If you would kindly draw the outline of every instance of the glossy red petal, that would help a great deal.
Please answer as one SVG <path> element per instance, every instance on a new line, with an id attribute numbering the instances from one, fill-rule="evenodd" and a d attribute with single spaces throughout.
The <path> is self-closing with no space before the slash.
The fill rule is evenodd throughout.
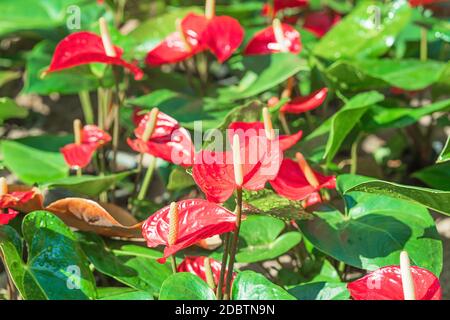
<path id="1" fill-rule="evenodd" d="M 249 55 L 256 55 L 269 54 L 274 53 L 281 52 L 283 47 L 285 47 L 292 53 L 297 54 L 301 52 L 302 47 L 300 39 L 300 35 L 298 31 L 291 26 L 286 24 L 282 24 L 283 33 L 284 37 L 284 45 L 277 42 L 275 37 L 274 30 L 272 26 L 270 26 L 256 33 L 249 42 L 244 50 L 244 54 Z"/>
<path id="2" fill-rule="evenodd" d="M 86 166 L 89 164 L 96 149 L 95 145 L 86 144 L 82 144 L 78 145 L 73 143 L 65 146 L 60 150 L 63 155 L 67 165 L 74 169 L 87 167 Z"/>
<path id="3" fill-rule="evenodd" d="M 181 22 L 181 28 L 185 37 L 186 41 L 187 41 L 191 48 L 195 48 L 196 51 L 205 49 L 205 44 L 203 39 L 204 33 L 209 23 L 208 19 L 203 15 L 192 13 L 190 13 L 185 16 Z"/>
<path id="4" fill-rule="evenodd" d="M 132 117 L 131 118 L 133 123 L 135 127 L 137 127 L 141 121 L 145 116 L 147 113 L 143 110 L 140 108 L 137 107 L 133 109 Z"/>
<path id="5" fill-rule="evenodd" d="M 205 259 L 204 255 L 199 257 L 186 257 L 178 267 L 177 270 L 179 272 L 188 272 L 196 275 L 206 282 L 205 265 Z M 215 283 L 217 284 L 220 278 L 221 263 L 211 258 L 210 258 L 209 262 L 214 279 Z"/>
<path id="6" fill-rule="evenodd" d="M 190 199 L 177 202 L 178 207 L 179 221 L 178 238 L 174 245 L 168 247 L 169 219 L 169 212 L 170 206 L 166 206 L 155 213 L 146 220 L 142 227 L 143 235 L 147 242 L 147 246 L 151 247 L 155 247 L 159 245 L 166 245 L 164 252 L 164 258 L 158 261 L 163 262 L 166 258 L 182 249 L 190 246 L 203 239 L 235 230 L 236 224 L 236 216 L 230 211 L 215 204 L 202 199 Z"/>
<path id="7" fill-rule="evenodd" d="M 0 198 L 0 207 L 1 209 L 13 207 L 17 206 L 19 204 L 23 204 L 29 201 L 30 200 L 34 197 L 35 193 L 35 192 L 31 190 L 29 191 L 16 191 L 1 195 Z"/>
<path id="8" fill-rule="evenodd" d="M 376 270 L 357 280 L 347 284 L 347 287 L 353 299 L 358 300 L 404 300 L 400 268 L 399 266 L 387 266 Z M 438 279 L 434 274 L 427 270 L 416 266 L 411 266 L 411 272 L 414 283 L 416 300 L 441 300 L 441 287 Z"/>
<path id="9" fill-rule="evenodd" d="M 12 209 L 7 209 L 7 212 L 5 213 L 1 211 L 0 212 L 0 225 L 4 225 L 7 224 L 19 214 L 20 213 Z"/>
<path id="10" fill-rule="evenodd" d="M 150 138 L 152 139 L 156 138 L 165 137 L 171 135 L 174 130 L 179 128 L 180 126 L 177 121 L 163 112 L 159 111 L 157 117 L 156 125 Z M 146 126 L 150 116 L 150 112 L 147 112 L 142 118 L 134 132 L 138 138 L 142 138 L 145 131 Z"/>
<path id="11" fill-rule="evenodd" d="M 303 134 L 303 131 L 301 130 L 296 133 L 291 135 L 280 135 L 279 138 L 279 142 L 281 150 L 284 151 L 289 149 L 295 145 L 301 138 Z"/>
<path id="12" fill-rule="evenodd" d="M 95 125 L 85 125 L 81 131 L 81 143 L 84 144 L 90 144 L 95 146 L 98 147 L 111 141 L 111 136 L 106 132 L 102 130 Z"/>
<path id="13" fill-rule="evenodd" d="M 120 47 L 114 47 L 116 53 L 116 57 L 110 57 L 106 55 L 101 37 L 93 33 L 83 31 L 70 34 L 60 42 L 57 45 L 50 65 L 46 72 L 52 72 L 66 69 L 85 64 L 96 63 L 103 63 L 123 66 L 128 69 L 133 73 L 136 80 L 143 78 L 143 71 L 136 66 L 121 59 L 123 51 Z"/>
<path id="14" fill-rule="evenodd" d="M 331 189 L 335 188 L 335 176 L 324 176 L 314 170 L 315 175 L 318 180 L 320 185 L 316 188 L 309 184 L 305 176 L 296 162 L 290 159 L 284 159 L 278 174 L 274 180 L 270 181 L 270 183 L 274 190 L 280 195 L 292 200 L 302 200 L 307 198 L 307 197 L 323 188 Z"/>
<path id="15" fill-rule="evenodd" d="M 313 92 L 309 95 L 295 98 L 281 107 L 280 111 L 286 113 L 300 114 L 314 109 L 322 105 L 325 100 L 327 96 L 328 90 L 327 88 L 323 88 Z"/>
<path id="16" fill-rule="evenodd" d="M 148 52 L 145 60 L 148 65 L 153 66 L 159 66 L 163 64 L 168 64 L 180 62 L 190 58 L 191 57 L 202 50 L 200 46 L 198 47 L 191 47 L 185 40 L 182 35 L 178 32 L 174 32 L 167 37 L 163 41 L 150 51 Z"/>
<path id="17" fill-rule="evenodd" d="M 303 23 L 303 28 L 313 33 L 318 37 L 322 37 L 337 23 L 341 20 L 341 16 L 338 13 L 325 11 L 315 11 L 317 12 L 312 12 L 308 14 L 305 18 L 304 25 Z"/>
<path id="18" fill-rule="evenodd" d="M 228 16 L 216 16 L 210 20 L 206 29 L 203 35 L 203 42 L 216 57 L 221 64 L 230 57 L 242 43 L 244 36 L 244 31 L 243 29 L 237 20 Z"/>

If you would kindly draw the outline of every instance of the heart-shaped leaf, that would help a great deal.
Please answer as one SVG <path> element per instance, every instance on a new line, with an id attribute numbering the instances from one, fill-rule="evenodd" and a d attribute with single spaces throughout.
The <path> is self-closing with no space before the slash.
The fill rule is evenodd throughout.
<path id="1" fill-rule="evenodd" d="M 79 241 L 80 245 L 90 261 L 98 271 L 111 277 L 126 285 L 138 290 L 147 292 L 155 296 L 158 295 L 159 291 L 164 280 L 172 274 L 170 263 L 166 264 L 161 264 L 155 261 L 163 255 L 160 252 L 140 246 L 129 244 L 124 244 L 116 241 L 112 241 L 107 244 L 97 235 L 86 233 L 78 233 Z"/>
<path id="2" fill-rule="evenodd" d="M 8 272 L 21 295 L 25 299 L 94 299 L 96 295 L 95 281 L 84 254 L 79 247 L 71 230 L 59 219 L 50 213 L 43 211 L 35 211 L 24 218 L 22 225 L 22 230 L 28 249 L 27 262 L 22 261 L 22 244 L 19 235 L 9 226 L 0 226 L 0 246 Z"/>
<path id="3" fill-rule="evenodd" d="M 68 225 L 83 231 L 91 231 L 106 236 L 113 237 L 142 238 L 142 232 L 141 230 L 142 222 L 138 222 L 130 213 L 118 206 L 108 203 L 97 203 L 91 200 L 80 198 L 64 198 L 47 205 L 46 210 L 55 214 Z"/>
<path id="4" fill-rule="evenodd" d="M 289 289 L 288 292 L 294 296 L 299 300 L 349 300 L 350 296 L 345 283 L 314 282 L 312 283 L 302 284 Z"/>
<path id="5" fill-rule="evenodd" d="M 60 179 L 54 181 L 48 182 L 40 186 L 42 188 L 46 188 L 50 189 L 61 188 L 71 191 L 75 193 L 85 195 L 91 197 L 96 197 L 101 193 L 109 189 L 113 185 L 122 180 L 134 172 L 132 171 L 128 171 L 104 176 L 93 176 L 89 175 L 77 176 L 72 176 Z"/>
<path id="6" fill-rule="evenodd" d="M 0 98 L 0 124 L 4 121 L 13 118 L 23 118 L 27 117 L 28 113 L 28 110 L 17 105 L 12 99 L 8 98 Z"/>
<path id="7" fill-rule="evenodd" d="M 71 136 L 45 136 L 39 136 L 26 138 L 15 140 L 5 140 L 1 142 L 1 149 L 3 156 L 5 166 L 15 174 L 17 175 L 20 180 L 28 184 L 41 183 L 65 177 L 68 173 L 68 168 L 59 149 L 72 140 Z"/>
<path id="8" fill-rule="evenodd" d="M 162 285 L 160 294 L 159 299 L 162 300 L 215 300 L 216 298 L 214 293 L 212 289 L 200 278 L 194 274 L 182 272 L 183 273 L 176 273 L 167 278 Z"/>
<path id="9" fill-rule="evenodd" d="M 244 271 L 239 273 L 233 281 L 232 296 L 233 300 L 295 300 L 295 298 L 285 290 L 269 281 L 261 274 L 251 271 Z"/>
<path id="10" fill-rule="evenodd" d="M 450 191 L 445 191 L 398 184 L 390 182 L 383 181 L 367 177 L 350 175 L 340 175 L 337 180 L 338 190 L 344 194 L 354 191 L 358 191 L 377 194 L 406 200 L 411 202 L 418 203 L 428 208 L 444 214 L 450 215 Z"/>
<path id="11" fill-rule="evenodd" d="M 355 267 L 367 270 L 374 270 L 382 266 L 398 264 L 400 252 L 405 249 L 410 255 L 413 264 L 428 269 L 439 276 L 442 269 L 442 244 L 436 229 L 434 221 L 428 212 L 423 206 L 407 201 L 386 196 L 357 192 L 352 192 L 345 195 L 347 208 L 345 215 L 335 209 L 328 207 L 322 207 L 320 211 L 314 212 L 316 218 L 306 221 L 297 221 L 303 234 L 316 248 L 338 260 Z"/>
<path id="12" fill-rule="evenodd" d="M 261 261 L 273 259 L 285 253 L 297 245 L 301 240 L 301 234 L 295 231 L 285 233 L 281 235 L 279 234 L 285 229 L 285 223 L 282 221 L 272 217 L 266 216 L 250 216 L 242 222 L 240 233 L 240 247 L 235 259 L 239 262 L 251 263 Z"/>

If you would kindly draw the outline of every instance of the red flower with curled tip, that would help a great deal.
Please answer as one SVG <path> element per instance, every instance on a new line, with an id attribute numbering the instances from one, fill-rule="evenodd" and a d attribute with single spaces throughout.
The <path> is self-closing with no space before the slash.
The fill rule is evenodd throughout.
<path id="1" fill-rule="evenodd" d="M 233 136 L 232 150 L 223 152 L 216 152 L 203 150 L 195 155 L 193 170 L 192 174 L 195 181 L 201 190 L 205 193 L 208 200 L 219 203 L 225 202 L 233 193 L 238 188 L 255 191 L 263 189 L 267 181 L 273 179 L 277 175 L 283 155 L 277 140 L 269 140 L 264 136 L 255 133 L 240 143 L 241 137 L 237 134 Z"/>
<path id="2" fill-rule="evenodd" d="M 236 19 L 228 16 L 215 16 L 215 1 L 207 1 L 206 6 L 205 15 L 190 13 L 177 24 L 177 31 L 171 34 L 147 54 L 146 63 L 152 66 L 158 66 L 163 64 L 180 62 L 185 60 L 202 51 L 209 50 L 212 54 L 216 56 L 217 60 L 222 63 L 229 58 L 242 42 L 244 35 L 244 30 Z"/>
<path id="3" fill-rule="evenodd" d="M 60 150 L 63 155 L 65 161 L 71 168 L 76 169 L 83 168 L 87 166 L 90 162 L 95 151 L 102 146 L 110 141 L 111 141 L 111 136 L 107 133 L 94 125 L 86 125 L 79 131 L 80 141 L 66 145 Z M 80 126 L 79 124 L 73 125 Z"/>
<path id="4" fill-rule="evenodd" d="M 9 192 L 5 177 L 1 177 L 0 180 L 0 225 L 7 224 L 20 213 L 14 209 L 20 210 L 28 202 L 35 198 L 36 193 L 33 189 L 26 191 L 13 191 Z"/>
<path id="5" fill-rule="evenodd" d="M 355 281 L 348 283 L 347 287 L 351 295 L 354 300 L 442 300 L 442 295 L 439 280 L 433 273 L 426 269 L 409 265 L 409 257 L 404 250 L 400 256 L 400 266 L 388 266 L 380 268 Z"/>
<path id="6" fill-rule="evenodd" d="M 280 169 L 276 178 L 270 181 L 270 184 L 277 193 L 282 196 L 292 200 L 306 200 L 308 206 L 318 202 L 318 193 L 322 188 L 333 189 L 335 188 L 335 176 L 323 176 L 317 172 L 313 171 L 301 154 L 296 153 L 297 162 L 290 159 L 284 159 L 281 165 Z"/>
<path id="7" fill-rule="evenodd" d="M 140 153 L 147 153 L 164 160 L 181 166 L 188 167 L 192 165 L 193 161 L 194 148 L 188 131 L 180 126 L 176 120 L 154 108 L 155 112 L 152 116 L 153 110 L 145 115 L 140 121 L 134 132 L 136 139 L 127 139 L 128 145 L 134 150 Z"/>
<path id="8" fill-rule="evenodd" d="M 235 230 L 236 226 L 236 217 L 231 211 L 203 199 L 189 199 L 174 203 L 161 209 L 148 218 L 142 225 L 142 233 L 147 242 L 147 247 L 155 247 L 159 245 L 165 245 L 164 254 L 163 258 L 157 260 L 161 263 L 164 263 L 167 257 L 206 238 Z"/>
<path id="9" fill-rule="evenodd" d="M 301 97 L 297 97 L 293 99 L 284 105 L 280 108 L 280 112 L 284 113 L 288 113 L 297 114 L 312 110 L 322 105 L 325 100 L 327 96 L 328 90 L 327 88 L 323 88 L 313 92 L 309 95 Z"/>
<path id="10" fill-rule="evenodd" d="M 249 42 L 244 50 L 244 54 L 249 55 L 258 55 L 282 52 L 289 52 L 295 54 L 300 53 L 302 48 L 299 31 L 287 24 L 281 23 L 278 19 L 274 19 L 272 25 L 256 33 Z"/>
<path id="11" fill-rule="evenodd" d="M 177 270 L 179 272 L 188 272 L 196 275 L 206 282 L 207 282 L 205 268 L 205 262 L 208 262 L 207 258 L 203 256 L 197 257 L 186 257 L 178 267 Z M 209 257 L 209 263 L 213 276 L 215 284 L 217 285 L 219 281 L 221 269 L 221 263 Z M 234 279 L 235 274 L 234 272 L 233 277 Z"/>
<path id="12" fill-rule="evenodd" d="M 123 50 L 120 48 L 111 44 L 108 52 L 107 46 L 100 36 L 90 32 L 82 31 L 70 34 L 61 41 L 57 45 L 49 67 L 44 73 L 45 74 L 62 70 L 86 64 L 95 63 L 102 63 L 121 66 L 129 70 L 133 73 L 135 79 L 138 80 L 142 79 L 143 75 L 143 71 L 137 66 L 122 59 Z"/>
<path id="13" fill-rule="evenodd" d="M 329 10 L 325 10 L 323 11 L 317 11 L 307 14 L 304 21 L 303 28 L 309 31 L 315 35 L 320 38 L 324 36 L 331 28 L 341 20 L 341 16 L 337 13 L 333 11 Z"/>

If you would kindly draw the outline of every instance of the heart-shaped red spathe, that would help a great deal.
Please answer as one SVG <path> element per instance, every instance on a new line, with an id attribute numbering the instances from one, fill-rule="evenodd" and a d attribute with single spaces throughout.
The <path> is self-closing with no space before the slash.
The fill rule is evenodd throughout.
<path id="1" fill-rule="evenodd" d="M 179 124 L 175 119 L 160 111 L 159 110 L 157 117 L 155 127 L 152 134 L 150 138 L 151 139 L 159 138 L 168 136 L 172 134 L 175 129 L 181 128 Z M 139 123 L 134 131 L 134 133 L 138 138 L 142 138 L 143 134 L 144 134 L 147 123 L 150 118 L 150 112 L 144 115 L 140 119 Z"/>
<path id="2" fill-rule="evenodd" d="M 323 11 L 318 11 L 312 12 L 306 15 L 304 23 L 303 28 L 309 31 L 315 35 L 320 38 L 324 36 L 331 28 L 341 20 L 341 16 L 337 13 L 333 11 L 325 10 Z"/>
<path id="3" fill-rule="evenodd" d="M 4 225 L 7 224 L 19 214 L 20 213 L 10 208 L 6 209 L 1 209 L 0 212 L 0 225 Z"/>
<path id="4" fill-rule="evenodd" d="M 59 42 L 54 53 L 49 68 L 44 72 L 48 73 L 62 70 L 86 64 L 95 63 L 102 63 L 121 66 L 129 70 L 133 73 L 135 79 L 138 80 L 142 79 L 143 75 L 143 71 L 137 66 L 122 59 L 123 50 L 121 48 L 114 46 L 114 49 L 116 53 L 116 57 L 111 57 L 106 54 L 101 37 L 93 33 L 82 31 L 80 32 L 72 33 Z"/>
<path id="5" fill-rule="evenodd" d="M 97 147 L 97 148 L 111 141 L 111 136 L 106 132 L 99 128 L 95 125 L 86 125 L 82 128 L 81 133 L 81 143 L 84 144 L 91 144 Z"/>
<path id="6" fill-rule="evenodd" d="M 159 245 L 165 245 L 164 254 L 163 258 L 159 259 L 159 262 L 164 263 L 167 257 L 174 254 L 179 251 L 194 244 L 203 239 L 235 230 L 236 226 L 236 216 L 230 211 L 218 205 L 203 199 L 189 199 L 177 202 L 178 210 L 178 235 L 177 239 L 173 245 L 169 245 L 168 241 L 170 224 L 169 215 L 170 206 L 166 206 L 155 213 L 146 220 L 142 227 L 142 233 L 147 242 L 147 247 L 155 247 Z"/>
<path id="7" fill-rule="evenodd" d="M 348 283 L 347 287 L 351 295 L 354 300 L 404 300 L 400 266 L 387 266 L 376 270 L 355 281 Z M 434 274 L 427 270 L 413 265 L 410 270 L 413 278 L 416 300 L 441 300 L 441 287 L 438 279 Z"/>
<path id="8" fill-rule="evenodd" d="M 90 162 L 95 151 L 97 147 L 93 144 L 78 144 L 72 143 L 67 145 L 60 149 L 61 152 L 67 165 L 73 169 L 77 169 L 86 167 Z"/>
<path id="9" fill-rule="evenodd" d="M 232 151 L 218 152 L 203 150 L 195 155 L 193 170 L 193 177 L 198 186 L 205 194 L 208 200 L 218 203 L 223 203 L 232 195 L 235 189 L 239 187 L 235 182 L 233 158 Z M 267 181 L 275 178 L 278 172 L 283 156 L 282 152 L 277 141 L 271 141 L 262 136 L 255 135 L 240 145 L 240 151 L 242 164 L 243 178 L 243 183 L 241 187 L 246 190 L 254 191 L 263 189 Z"/>
<path id="10" fill-rule="evenodd" d="M 178 267 L 177 270 L 179 272 L 188 272 L 196 275 L 206 282 L 205 261 L 206 257 L 202 256 L 196 257 L 186 257 Z M 211 258 L 210 257 L 209 261 L 215 284 L 217 285 L 219 281 L 220 277 L 221 267 L 221 263 Z"/>
<path id="11" fill-rule="evenodd" d="M 243 144 L 245 139 L 248 144 L 248 140 L 252 137 L 256 135 L 261 136 L 265 136 L 264 126 L 263 122 L 232 122 L 228 127 L 228 136 L 231 142 L 234 134 L 239 134 L 241 144 Z M 290 148 L 296 144 L 301 138 L 303 134 L 301 130 L 291 135 L 280 135 L 277 137 L 279 145 L 281 150 L 284 151 Z"/>
<path id="12" fill-rule="evenodd" d="M 282 26 L 284 44 L 280 44 L 276 39 L 273 26 L 270 26 L 256 33 L 249 42 L 244 50 L 244 54 L 249 55 L 259 55 L 275 53 L 282 52 L 282 48 L 285 47 L 290 53 L 297 54 L 301 52 L 302 47 L 299 32 L 289 25 L 283 23 Z"/>
<path id="13" fill-rule="evenodd" d="M 276 178 L 270 181 L 270 183 L 274 190 L 280 195 L 292 200 L 304 200 L 309 196 L 317 192 L 322 188 L 333 189 L 335 188 L 336 181 L 335 176 L 324 176 L 314 170 L 314 173 L 319 183 L 319 187 L 314 187 L 309 183 L 297 162 L 287 158 L 282 161 L 280 169 Z"/>
<path id="14" fill-rule="evenodd" d="M 295 98 L 290 101 L 284 105 L 280 108 L 280 112 L 287 113 L 298 114 L 306 112 L 314 109 L 322 105 L 325 100 L 327 96 L 328 90 L 327 88 L 323 88 L 313 92 L 309 95 Z"/>

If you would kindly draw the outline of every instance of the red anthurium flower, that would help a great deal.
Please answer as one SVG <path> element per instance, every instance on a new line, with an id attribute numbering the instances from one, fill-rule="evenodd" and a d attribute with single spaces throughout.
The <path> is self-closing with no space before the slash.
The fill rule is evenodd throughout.
<path id="1" fill-rule="evenodd" d="M 202 199 L 190 199 L 188 200 L 183 200 L 175 204 L 176 214 L 173 213 L 172 205 L 162 208 L 147 219 L 142 226 L 143 235 L 147 242 L 147 247 L 155 247 L 159 245 L 165 245 L 164 256 L 157 261 L 164 263 L 166 258 L 185 248 L 190 246 L 203 239 L 235 230 L 236 224 L 236 216 L 230 211 L 215 204 Z"/>
<path id="2" fill-rule="evenodd" d="M 271 180 L 270 183 L 274 190 L 280 195 L 292 200 L 303 200 L 317 193 L 321 188 L 334 189 L 335 187 L 335 176 L 324 176 L 311 169 L 301 154 L 297 153 L 298 163 L 290 159 L 284 159 L 282 163 L 278 174 L 275 179 Z M 309 201 L 309 205 L 316 203 L 312 197 Z"/>
<path id="3" fill-rule="evenodd" d="M 238 137 L 237 141 L 233 142 L 232 146 L 241 157 L 242 182 L 241 186 L 237 184 L 233 151 L 220 152 L 208 151 L 204 150 L 196 154 L 193 169 L 193 178 L 202 191 L 206 194 L 207 199 L 214 202 L 221 203 L 225 202 L 233 193 L 236 188 L 240 187 L 247 190 L 259 190 L 264 188 L 266 182 L 272 179 L 277 175 L 283 154 L 279 147 L 278 141 L 271 141 L 255 132 L 252 137 L 241 142 L 242 137 Z M 238 143 L 239 148 L 235 147 Z"/>
<path id="4" fill-rule="evenodd" d="M 16 191 L 8 192 L 8 186 L 5 178 L 1 176 L 0 181 L 0 225 L 4 224 L 8 224 L 10 220 L 11 220 L 17 216 L 19 212 L 11 208 L 21 207 L 21 205 L 25 204 L 34 198 L 35 194 L 35 190 L 23 191 Z"/>
<path id="5" fill-rule="evenodd" d="M 94 153 L 96 150 L 96 146 L 92 144 L 80 144 L 72 143 L 67 145 L 60 149 L 60 150 L 63 155 L 64 159 L 68 166 L 74 169 L 83 168 L 87 166 L 90 162 Z"/>
<path id="6" fill-rule="evenodd" d="M 309 95 L 302 97 L 297 97 L 293 99 L 284 105 L 280 108 L 280 112 L 297 114 L 312 110 L 320 106 L 325 101 L 328 91 L 327 87 L 322 89 L 315 91 Z"/>
<path id="7" fill-rule="evenodd" d="M 300 53 L 301 49 L 302 49 L 299 32 L 289 25 L 280 23 L 279 19 L 275 19 L 272 26 L 270 26 L 256 33 L 247 45 L 243 54 L 250 55 L 254 55 L 275 53 L 282 52 L 290 52 L 296 54 Z"/>
<path id="8" fill-rule="evenodd" d="M 328 11 L 318 11 L 312 12 L 306 15 L 304 23 L 303 28 L 313 33 L 318 37 L 322 37 L 337 23 L 341 20 L 341 16 L 337 13 L 332 11 L 326 10 Z"/>
<path id="9" fill-rule="evenodd" d="M 188 272 L 196 275 L 206 282 L 207 282 L 205 270 L 205 263 L 206 257 L 201 256 L 199 257 L 186 257 L 180 265 L 178 266 L 177 271 L 180 272 Z M 215 284 L 217 285 L 219 281 L 221 269 L 221 263 L 211 258 L 210 257 L 209 261 Z M 233 273 L 233 278 L 235 275 Z"/>
<path id="10" fill-rule="evenodd" d="M 101 37 L 93 33 L 83 31 L 70 34 L 60 42 L 58 44 L 53 55 L 51 63 L 45 74 L 48 73 L 62 70 L 85 64 L 96 63 L 103 63 L 122 66 L 132 72 L 136 80 L 140 80 L 143 76 L 143 71 L 135 65 L 127 62 L 121 58 L 123 51 L 121 48 L 114 46 L 113 49 L 114 53 L 107 54 Z"/>
<path id="11" fill-rule="evenodd" d="M 102 130 L 95 125 L 85 125 L 81 131 L 81 144 L 88 144 L 93 145 L 97 147 L 99 147 L 111 141 L 111 136 L 106 132 Z"/>
<path id="12" fill-rule="evenodd" d="M 4 225 L 7 224 L 19 214 L 20 213 L 10 208 L 6 208 L 8 209 L 1 209 L 0 212 L 0 225 Z"/>
<path id="13" fill-rule="evenodd" d="M 404 300 L 403 287 L 401 273 L 401 268 L 398 266 L 387 266 L 376 270 L 357 280 L 347 284 L 347 287 L 353 299 L 358 300 Z M 410 269 L 414 286 L 415 296 L 416 300 L 441 300 L 441 287 L 438 279 L 434 274 L 427 270 L 413 265 Z"/>
<path id="14" fill-rule="evenodd" d="M 240 137 L 241 143 L 243 143 L 244 136 L 247 141 L 249 139 L 256 134 L 261 136 L 265 136 L 265 130 L 263 122 L 233 122 L 228 126 L 229 134 L 229 138 L 232 142 L 232 137 L 236 132 Z M 281 135 L 277 137 L 279 145 L 281 150 L 284 151 L 290 148 L 294 145 L 301 139 L 303 133 L 301 130 L 296 133 L 291 135 Z"/>
<path id="15" fill-rule="evenodd" d="M 127 142 L 132 149 L 140 153 L 147 153 L 163 160 L 187 167 L 192 165 L 193 159 L 194 149 L 189 132 L 185 129 L 181 127 L 177 121 L 164 113 L 158 111 L 156 117 L 155 124 L 149 137 L 145 137 L 146 128 L 152 120 L 151 111 L 142 118 L 134 132 L 138 139 L 132 139 L 128 138 Z"/>

